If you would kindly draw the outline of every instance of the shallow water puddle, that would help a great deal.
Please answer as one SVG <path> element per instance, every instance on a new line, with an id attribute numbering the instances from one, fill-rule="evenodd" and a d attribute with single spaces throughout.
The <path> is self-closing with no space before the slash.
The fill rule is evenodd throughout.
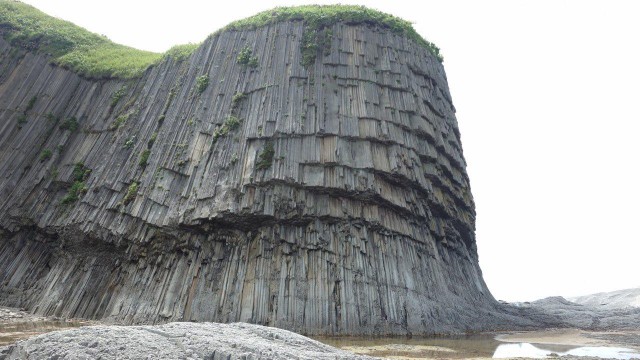
<path id="1" fill-rule="evenodd" d="M 407 338 L 393 337 L 369 339 L 363 338 L 316 338 L 322 342 L 355 353 L 385 358 L 402 359 L 454 359 L 477 358 L 515 358 L 519 357 L 536 358 L 549 358 L 566 355 L 608 358 L 625 360 L 640 359 L 640 352 L 626 348 L 602 346 L 574 346 L 547 344 L 515 343 L 507 343 L 496 340 L 493 334 L 467 336 Z"/>
<path id="2" fill-rule="evenodd" d="M 503 343 L 495 340 L 493 335 L 486 335 L 434 337 L 416 337 L 410 338 L 396 337 L 374 338 L 356 338 L 352 337 L 340 338 L 316 338 L 322 342 L 352 352 L 378 357 L 416 359 L 453 359 L 476 358 L 491 358 L 498 346 Z"/>
<path id="3" fill-rule="evenodd" d="M 640 359 L 640 353 L 632 349 L 616 347 L 592 346 L 571 346 L 544 344 L 515 343 L 509 344 L 502 344 L 497 347 L 492 357 L 497 358 L 529 357 L 532 358 L 545 358 L 551 356 L 562 356 L 567 355 L 596 357 L 628 360 L 629 359 Z"/>
<path id="4" fill-rule="evenodd" d="M 33 321 L 31 322 L 21 322 L 5 324 L 0 324 L 0 346 L 8 345 L 17 341 L 48 332 L 73 328 L 77 327 L 90 325 L 90 322 L 68 321 Z"/>

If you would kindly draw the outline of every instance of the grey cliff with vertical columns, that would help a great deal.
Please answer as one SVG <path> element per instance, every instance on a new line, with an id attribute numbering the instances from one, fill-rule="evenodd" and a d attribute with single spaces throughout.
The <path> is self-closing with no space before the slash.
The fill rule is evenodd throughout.
<path id="1" fill-rule="evenodd" d="M 443 66 L 427 49 L 404 37 L 373 25 L 333 24 L 332 35 L 311 65 L 303 65 L 301 46 L 305 24 L 300 21 L 287 21 L 247 30 L 221 32 L 209 38 L 187 60 L 166 59 L 135 80 L 91 80 L 49 63 L 48 57 L 18 49 L 0 38 L 0 305 L 21 306 L 36 313 L 130 323 L 158 323 L 172 321 L 252 322 L 310 334 L 418 334 L 482 330 L 488 326 L 481 319 L 499 306 L 488 291 L 479 268 L 474 233 L 475 212 L 453 106 Z M 239 64 L 236 57 L 246 47 L 257 60 L 256 66 Z M 76 119 L 78 129 L 70 131 L 68 121 Z M 197 85 L 204 75 L 209 84 Z"/>

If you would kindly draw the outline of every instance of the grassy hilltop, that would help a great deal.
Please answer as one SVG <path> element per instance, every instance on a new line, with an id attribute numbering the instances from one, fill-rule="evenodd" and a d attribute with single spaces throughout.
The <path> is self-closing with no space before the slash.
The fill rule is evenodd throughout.
<path id="1" fill-rule="evenodd" d="M 14 0 L 0 0 L 0 35 L 12 44 L 28 50 L 50 55 L 54 63 L 90 78 L 133 78 L 141 76 L 146 69 L 168 56 L 184 58 L 191 54 L 199 45 L 194 44 L 178 45 L 163 54 L 140 50 L 112 42 L 108 38 L 91 32 L 70 22 L 50 16 L 29 5 Z M 351 24 L 370 24 L 380 26 L 398 34 L 404 35 L 426 48 L 442 62 L 438 47 L 422 38 L 413 28 L 411 23 L 397 17 L 361 6 L 339 5 L 318 6 L 314 5 L 291 7 L 281 7 L 259 13 L 251 17 L 233 22 L 212 35 L 222 31 L 250 29 L 282 21 L 303 21 L 314 32 L 337 22 L 343 22 Z"/>

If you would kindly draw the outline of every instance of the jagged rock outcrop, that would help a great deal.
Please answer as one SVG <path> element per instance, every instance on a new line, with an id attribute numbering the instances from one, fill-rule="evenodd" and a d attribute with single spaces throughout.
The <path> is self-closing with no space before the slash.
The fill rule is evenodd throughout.
<path id="1" fill-rule="evenodd" d="M 23 306 L 36 313 L 111 320 L 127 323 L 155 323 L 175 320 L 232 322 L 242 321 L 275 326 L 309 334 L 365 334 L 439 333 L 483 329 L 486 322 L 477 320 L 497 306 L 485 285 L 478 264 L 474 233 L 475 214 L 452 101 L 443 66 L 432 53 L 412 40 L 374 24 L 338 22 L 322 30 L 322 39 L 309 60 L 304 21 L 290 20 L 249 29 L 222 31 L 209 38 L 187 59 L 168 58 L 147 70 L 140 79 L 85 79 L 74 72 L 49 63 L 46 54 L 33 54 L 0 38 L 0 305 Z"/>

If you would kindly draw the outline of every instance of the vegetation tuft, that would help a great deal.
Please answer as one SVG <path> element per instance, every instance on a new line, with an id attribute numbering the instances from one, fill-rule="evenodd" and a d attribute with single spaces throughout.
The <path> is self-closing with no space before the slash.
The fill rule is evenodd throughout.
<path id="1" fill-rule="evenodd" d="M 200 94 L 208 87 L 209 83 L 209 79 L 208 75 L 202 75 L 196 78 L 196 84 L 195 88 L 197 93 Z"/>
<path id="2" fill-rule="evenodd" d="M 59 127 L 63 130 L 67 130 L 71 132 L 75 132 L 79 127 L 79 123 L 75 117 L 69 117 L 61 123 Z"/>
<path id="3" fill-rule="evenodd" d="M 127 205 L 137 197 L 137 194 L 139 183 L 134 181 L 129 186 L 126 193 L 124 198 L 123 199 L 123 205 Z"/>
<path id="4" fill-rule="evenodd" d="M 110 106 L 111 110 L 117 105 L 120 100 L 125 94 L 127 89 L 126 85 L 122 85 L 117 91 L 112 94 Z"/>
<path id="5" fill-rule="evenodd" d="M 241 92 L 238 92 L 234 94 L 232 98 L 231 109 L 233 111 L 235 111 L 239 105 L 241 101 L 245 99 L 247 95 L 246 94 Z"/>
<path id="6" fill-rule="evenodd" d="M 86 193 L 87 189 L 84 182 L 74 182 L 71 187 L 61 201 L 62 204 L 65 205 L 76 202 L 82 195 Z"/>
<path id="7" fill-rule="evenodd" d="M 158 135 L 158 132 L 153 132 L 147 143 L 147 147 L 150 148 L 152 147 L 156 140 Z"/>
<path id="8" fill-rule="evenodd" d="M 72 178 L 73 176 L 74 181 L 83 181 L 87 179 L 90 175 L 91 173 L 91 169 L 86 168 L 82 162 L 79 162 L 74 164 L 74 169 L 72 173 Z"/>
<path id="9" fill-rule="evenodd" d="M 76 202 L 82 195 L 86 193 L 87 189 L 85 182 L 91 173 L 91 169 L 86 168 L 82 162 L 77 162 L 79 163 L 74 164 L 74 169 L 72 173 L 72 178 L 74 181 L 72 185 L 65 196 L 61 201 L 62 204 L 65 205 Z"/>
<path id="10" fill-rule="evenodd" d="M 225 121 L 221 127 L 215 130 L 213 134 L 213 138 L 214 142 L 220 137 L 225 136 L 231 131 L 239 128 L 240 124 L 242 123 L 242 119 L 240 119 L 234 115 L 230 115 Z"/>
<path id="11" fill-rule="evenodd" d="M 272 164 L 275 153 L 273 142 L 269 141 L 271 142 L 267 142 L 263 150 L 258 156 L 258 160 L 256 164 L 256 169 L 262 170 L 270 168 Z"/>
<path id="12" fill-rule="evenodd" d="M 139 160 L 138 165 L 143 168 L 147 166 L 149 157 L 150 155 L 150 151 L 149 149 L 145 149 L 141 154 Z"/>
<path id="13" fill-rule="evenodd" d="M 40 154 L 40 156 L 39 157 L 41 162 L 43 162 L 50 159 L 52 156 L 52 151 L 49 149 L 44 149 Z"/>
<path id="14" fill-rule="evenodd" d="M 109 129 L 112 130 L 116 130 L 121 128 L 125 124 L 128 119 L 130 115 L 130 113 L 126 113 L 128 114 L 122 114 L 117 117 L 116 118 L 110 126 Z"/>
<path id="15" fill-rule="evenodd" d="M 258 65 L 258 61 L 257 57 L 253 56 L 252 55 L 252 50 L 247 46 L 240 51 L 237 57 L 237 63 L 247 67 L 256 68 Z"/>

